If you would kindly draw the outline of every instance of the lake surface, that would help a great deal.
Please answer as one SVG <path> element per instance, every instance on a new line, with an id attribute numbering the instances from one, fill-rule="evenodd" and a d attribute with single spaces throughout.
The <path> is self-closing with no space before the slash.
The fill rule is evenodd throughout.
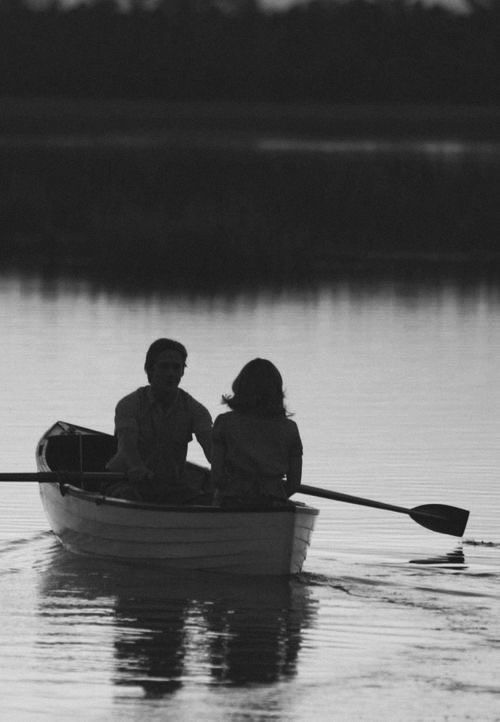
<path id="1" fill-rule="evenodd" d="M 143 364 L 146 347 L 159 335 L 181 339 L 190 351 L 183 386 L 208 406 L 214 416 L 224 410 L 219 401 L 244 363 L 257 355 L 273 360 L 284 375 L 288 404 L 304 441 L 304 483 L 409 507 L 434 501 L 470 509 L 471 517 L 463 541 L 427 531 L 402 514 L 299 496 L 321 510 L 303 573 L 295 580 L 236 579 L 202 574 L 178 575 L 75 557 L 61 550 L 48 528 L 35 485 L 2 483 L 0 534 L 0 687 L 5 720 L 194 720 L 476 720 L 500 720 L 500 441 L 500 289 L 493 281 L 339 280 L 310 289 L 191 295 L 109 290 L 80 281 L 12 274 L 0 276 L 2 471 L 34 471 L 34 446 L 45 429 L 59 418 L 111 433 L 115 401 L 144 382 Z M 202 462 L 201 450 L 192 448 L 191 459 Z"/>

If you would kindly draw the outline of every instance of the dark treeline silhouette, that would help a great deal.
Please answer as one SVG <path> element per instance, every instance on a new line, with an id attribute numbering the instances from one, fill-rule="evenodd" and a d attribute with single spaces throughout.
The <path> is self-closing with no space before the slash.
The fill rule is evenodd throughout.
<path id="1" fill-rule="evenodd" d="M 285 12 L 264 12 L 251 0 L 214 2 L 159 0 L 154 4 L 133 0 L 126 11 L 110 0 L 64 9 L 55 3 L 38 9 L 10 0 L 0 0 L 0 95 L 147 98 L 181 101 L 344 102 L 405 102 L 493 104 L 500 102 L 500 3 L 496 0 L 469 0 L 468 12 L 457 13 L 443 7 L 393 0 L 334 2 L 317 2 L 295 6 Z"/>

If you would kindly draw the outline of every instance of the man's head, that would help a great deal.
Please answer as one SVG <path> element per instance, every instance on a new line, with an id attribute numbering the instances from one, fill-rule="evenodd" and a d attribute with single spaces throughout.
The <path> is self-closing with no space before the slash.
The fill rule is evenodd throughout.
<path id="1" fill-rule="evenodd" d="M 187 350 L 181 343 L 171 339 L 161 338 L 153 342 L 147 351 L 145 363 L 145 369 L 149 383 L 159 391 L 167 393 L 178 386 L 183 375 L 186 364 L 187 354 Z"/>

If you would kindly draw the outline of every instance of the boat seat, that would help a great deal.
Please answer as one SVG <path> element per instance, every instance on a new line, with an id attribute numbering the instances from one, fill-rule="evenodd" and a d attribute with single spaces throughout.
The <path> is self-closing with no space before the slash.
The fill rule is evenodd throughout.
<path id="1" fill-rule="evenodd" d="M 45 459 L 51 470 L 65 472 L 96 472 L 105 471 L 106 464 L 115 453 L 117 448 L 117 439 L 111 435 L 103 434 L 63 434 L 49 437 L 45 451 Z M 211 489 L 210 470 L 195 463 L 187 462 L 185 472 L 193 487 L 197 486 L 203 491 L 209 493 Z M 86 481 L 83 488 L 88 491 L 100 491 L 100 481 Z"/>
<path id="2" fill-rule="evenodd" d="M 104 471 L 107 461 L 112 457 L 116 450 L 116 438 L 110 435 L 72 434 L 53 436 L 48 439 L 47 447 L 45 453 L 46 460 L 50 468 L 55 471 L 74 471 L 93 472 Z M 99 483 L 95 484 L 95 488 L 89 488 L 88 483 L 84 487 L 89 490 L 99 490 Z"/>

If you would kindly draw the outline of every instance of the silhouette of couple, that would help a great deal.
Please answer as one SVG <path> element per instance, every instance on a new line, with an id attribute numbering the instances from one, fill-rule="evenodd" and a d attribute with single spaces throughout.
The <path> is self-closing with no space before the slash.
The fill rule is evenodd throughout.
<path id="1" fill-rule="evenodd" d="M 186 368 L 187 351 L 183 344 L 169 338 L 160 338 L 153 342 L 147 352 L 144 367 L 149 384 L 128 394 L 117 403 L 115 414 L 115 434 L 117 438 L 117 451 L 106 467 L 109 471 L 126 473 L 125 481 L 108 481 L 103 490 L 108 496 L 169 504 L 214 504 L 227 508 L 246 508 L 289 505 L 288 499 L 300 486 L 302 466 L 302 445 L 297 425 L 290 419 L 285 406 L 282 377 L 275 365 L 266 359 L 255 358 L 244 366 L 232 384 L 232 394 L 222 396 L 222 401 L 230 409 L 216 417 L 214 424 L 207 408 L 179 386 Z M 211 465 L 210 484 L 205 484 L 201 475 L 186 473 L 187 448 L 194 435 Z"/>

